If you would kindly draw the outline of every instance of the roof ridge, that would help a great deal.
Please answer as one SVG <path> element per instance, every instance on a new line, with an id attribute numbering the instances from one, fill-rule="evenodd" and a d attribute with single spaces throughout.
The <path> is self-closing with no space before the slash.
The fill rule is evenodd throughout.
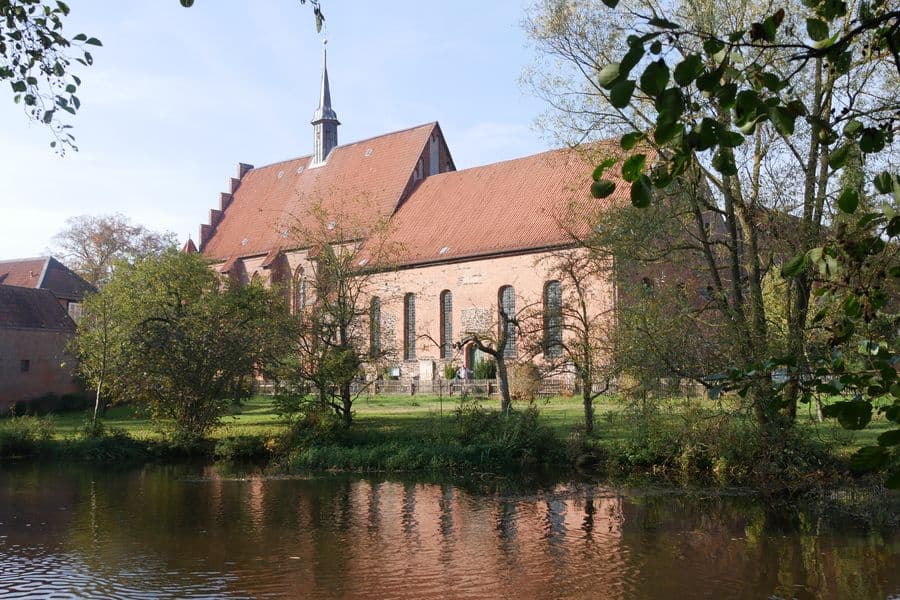
<path id="1" fill-rule="evenodd" d="M 501 165 L 518 162 L 539 157 L 543 155 L 547 155 L 559 153 L 573 153 L 577 152 L 577 148 L 569 147 L 562 147 L 543 151 L 528 155 L 469 167 L 452 171 L 448 171 L 439 173 L 425 177 L 423 181 L 434 178 L 444 176 L 464 173 L 480 169 L 484 169 Z M 603 140 L 596 143 L 605 144 L 613 142 L 616 140 Z"/>
<path id="2" fill-rule="evenodd" d="M 394 131 L 365 138 L 336 146 L 333 150 L 347 147 L 381 138 L 406 132 L 421 128 L 438 124 L 438 121 L 433 121 L 429 123 L 425 123 L 410 127 Z M 255 171 L 307 158 L 311 158 L 314 154 L 311 153 L 258 166 L 256 166 L 251 171 Z"/>
<path id="3" fill-rule="evenodd" d="M 47 261 L 55 257 L 48 255 L 43 256 L 25 257 L 26 258 L 8 259 L 0 260 L 0 264 L 16 263 L 41 260 Z"/>

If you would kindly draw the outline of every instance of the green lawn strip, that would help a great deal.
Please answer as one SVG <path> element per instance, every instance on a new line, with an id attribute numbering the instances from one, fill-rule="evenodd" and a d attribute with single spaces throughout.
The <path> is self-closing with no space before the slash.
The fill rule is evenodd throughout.
<path id="1" fill-rule="evenodd" d="M 460 396 L 362 396 L 354 403 L 355 417 L 354 428 L 359 430 L 361 439 L 366 439 L 370 434 L 379 438 L 394 436 L 406 439 L 420 438 L 425 428 L 439 427 L 454 418 L 454 412 L 461 404 Z M 286 430 L 286 422 L 275 412 L 271 397 L 256 396 L 245 401 L 240 408 L 223 418 L 222 425 L 213 431 L 214 439 L 244 435 L 277 435 Z M 835 454 L 848 456 L 861 446 L 875 443 L 878 435 L 889 428 L 890 423 L 880 415 L 875 415 L 871 424 L 862 431 L 844 431 L 833 419 L 818 423 L 808 408 L 803 407 L 798 417 L 798 426 L 808 430 L 809 434 L 831 445 Z M 583 409 L 580 397 L 572 396 L 536 400 L 542 420 L 552 428 L 561 439 L 565 439 L 583 424 Z M 624 441 L 630 433 L 620 417 L 628 404 L 624 401 L 613 397 L 600 397 L 595 402 L 595 435 L 603 442 Z M 102 420 L 107 427 L 119 429 L 138 439 L 157 439 L 160 435 L 146 416 L 128 406 L 114 406 L 106 412 Z M 88 413 L 68 412 L 53 415 L 56 438 L 61 439 L 74 437 L 88 417 Z M 694 398 L 686 402 L 682 400 L 668 401 L 665 411 L 674 418 L 687 403 L 712 406 L 711 401 Z M 497 399 L 468 399 L 461 402 L 479 402 L 487 408 L 500 407 Z"/>

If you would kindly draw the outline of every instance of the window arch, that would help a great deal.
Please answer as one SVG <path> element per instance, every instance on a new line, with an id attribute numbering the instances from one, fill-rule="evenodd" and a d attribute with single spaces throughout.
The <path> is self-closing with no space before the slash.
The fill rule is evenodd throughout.
<path id="1" fill-rule="evenodd" d="M 563 345 L 562 289 L 559 281 L 553 280 L 545 283 L 543 298 L 543 330 L 544 352 L 547 357 L 558 357 L 562 355 Z"/>
<path id="2" fill-rule="evenodd" d="M 503 350 L 505 357 L 515 358 L 516 354 L 516 332 L 514 318 L 515 320 L 515 292 L 512 286 L 507 285 L 500 288 L 498 295 L 499 319 L 499 332 L 502 338 L 505 332 L 506 343 Z"/>
<path id="3" fill-rule="evenodd" d="M 404 360 L 414 360 L 416 357 L 416 348 L 415 344 L 416 340 L 415 315 L 415 293 L 407 293 L 404 297 Z"/>
<path id="4" fill-rule="evenodd" d="M 439 304 L 440 316 L 440 354 L 441 358 L 448 359 L 452 358 L 452 293 L 448 290 L 441 291 Z"/>
<path id="5" fill-rule="evenodd" d="M 370 357 L 375 358 L 381 354 L 381 303 L 380 298 L 376 296 L 370 300 L 369 315 L 369 339 Z"/>
<path id="6" fill-rule="evenodd" d="M 293 314 L 299 314 L 306 308 L 306 279 L 304 275 L 304 271 L 302 266 L 298 266 L 294 274 L 293 281 L 291 299 L 291 306 Z"/>

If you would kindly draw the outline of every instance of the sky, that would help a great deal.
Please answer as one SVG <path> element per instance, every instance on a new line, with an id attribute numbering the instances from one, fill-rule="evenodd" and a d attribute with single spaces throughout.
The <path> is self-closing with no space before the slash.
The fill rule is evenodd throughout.
<path id="1" fill-rule="evenodd" d="M 323 37 L 328 38 L 328 63 L 333 105 L 340 119 L 339 144 L 439 120 L 458 169 L 537 153 L 554 145 L 539 134 L 533 123 L 546 106 L 519 85 L 519 77 L 534 55 L 520 25 L 528 1 L 510 0 L 436 2 L 406 1 L 321 0 L 327 23 L 322 35 L 316 32 L 311 9 L 297 0 L 198 0 L 187 10 L 176 0 L 68 0 L 72 11 L 63 30 L 69 37 L 81 32 L 100 38 L 104 47 L 93 49 L 94 65 L 74 71 L 84 80 L 79 92 L 83 107 L 72 120 L 79 150 L 60 158 L 49 146 L 52 137 L 46 128 L 29 120 L 6 88 L 0 94 L 0 259 L 44 255 L 52 246 L 52 238 L 71 216 L 120 213 L 151 229 L 173 231 L 182 242 L 197 232 L 240 162 L 262 165 L 311 153 L 311 116 L 318 103 Z"/>

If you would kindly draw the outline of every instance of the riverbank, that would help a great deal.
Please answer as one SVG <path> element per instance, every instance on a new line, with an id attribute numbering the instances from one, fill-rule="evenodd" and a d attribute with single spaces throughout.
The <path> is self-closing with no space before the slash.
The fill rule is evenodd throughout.
<path id="1" fill-rule="evenodd" d="M 588 470 L 614 476 L 637 474 L 708 483 L 747 486 L 791 494 L 850 480 L 847 459 L 859 446 L 871 443 L 888 423 L 878 421 L 862 432 L 846 432 L 832 422 L 818 423 L 809 415 L 802 415 L 793 431 L 774 439 L 763 439 L 748 420 L 723 414 L 719 405 L 696 399 L 674 399 L 644 404 L 603 397 L 595 405 L 596 422 L 594 435 L 583 436 L 581 399 L 559 397 L 518 407 L 510 419 L 501 418 L 491 401 L 476 402 L 429 396 L 377 396 L 358 399 L 353 427 L 348 432 L 332 420 L 290 421 L 278 415 L 270 398 L 254 397 L 224 419 L 209 441 L 187 448 L 169 443 L 146 419 L 127 407 L 113 407 L 104 417 L 104 436 L 84 436 L 84 413 L 65 413 L 22 423 L 18 440 L 9 420 L 0 420 L 0 456 L 28 456 L 43 459 L 115 464 L 159 460 L 253 460 L 287 471 L 312 470 L 383 471 L 445 470 L 505 473 L 537 468 Z"/>

